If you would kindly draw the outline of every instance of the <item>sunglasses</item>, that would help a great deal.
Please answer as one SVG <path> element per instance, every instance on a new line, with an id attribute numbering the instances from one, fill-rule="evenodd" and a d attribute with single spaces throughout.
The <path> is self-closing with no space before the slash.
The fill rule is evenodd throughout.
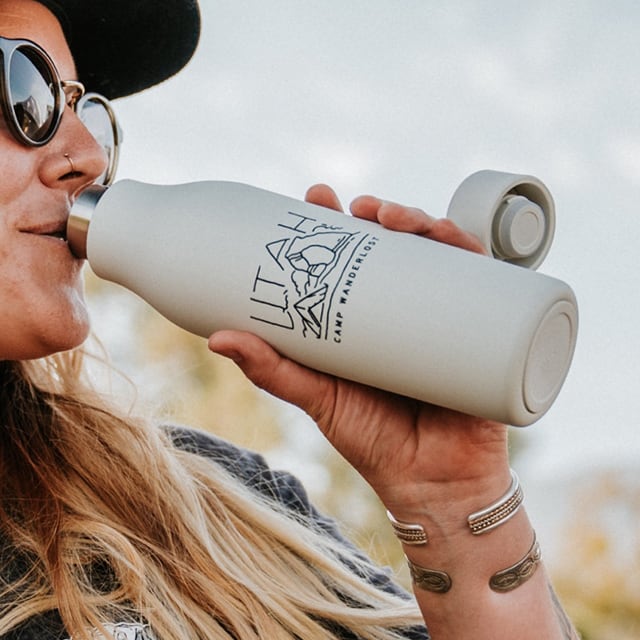
<path id="1" fill-rule="evenodd" d="M 118 161 L 119 146 L 122 136 L 111 105 L 106 98 L 96 93 L 86 93 L 83 84 L 73 81 L 62 81 L 52 60 L 42 48 L 29 40 L 0 38 L 0 53 L 2 65 L 0 75 L 0 101 L 5 121 L 12 135 L 22 144 L 36 147 L 44 145 L 52 139 L 59 127 L 66 105 L 70 106 L 107 154 L 108 162 L 107 170 L 95 181 L 108 186 L 113 181 Z"/>

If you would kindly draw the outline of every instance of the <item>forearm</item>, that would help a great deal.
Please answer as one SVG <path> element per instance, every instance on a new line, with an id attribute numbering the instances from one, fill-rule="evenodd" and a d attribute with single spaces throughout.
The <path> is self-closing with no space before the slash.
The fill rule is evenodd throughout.
<path id="1" fill-rule="evenodd" d="M 415 567 L 414 591 L 433 640 L 462 640 L 466 638 L 477 640 L 577 640 L 579 636 L 569 621 L 551 587 L 548 576 L 542 563 L 533 552 L 534 531 L 524 510 L 520 508 L 515 515 L 492 530 L 478 535 L 472 534 L 467 523 L 467 515 L 478 508 L 478 494 L 468 498 L 457 496 L 438 504 L 446 494 L 446 489 L 438 500 L 431 501 L 428 510 L 412 509 L 412 513 L 394 514 L 399 521 L 420 523 L 428 534 L 428 543 L 419 545 L 403 544 L 407 558 Z M 505 591 L 491 589 L 490 580 L 497 572 L 515 566 L 521 577 L 517 585 Z M 437 584 L 441 573 L 447 574 L 442 581 L 450 580 L 450 588 L 444 592 L 434 592 L 420 581 L 431 581 L 431 569 L 440 572 L 433 578 Z M 485 505 L 494 500 L 489 492 Z"/>

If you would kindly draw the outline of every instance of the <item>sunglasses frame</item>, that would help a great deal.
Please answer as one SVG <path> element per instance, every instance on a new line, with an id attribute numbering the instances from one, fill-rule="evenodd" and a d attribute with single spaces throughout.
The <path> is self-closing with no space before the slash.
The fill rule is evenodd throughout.
<path id="1" fill-rule="evenodd" d="M 43 49 L 31 41 L 22 39 L 9 39 L 0 37 L 0 55 L 2 59 L 2 74 L 0 74 L 0 83 L 2 110 L 7 124 L 12 134 L 20 142 L 28 146 L 40 147 L 50 141 L 57 131 L 59 126 L 66 102 L 61 79 L 53 61 Z M 11 60 L 18 49 L 27 49 L 36 53 L 48 69 L 53 81 L 58 88 L 57 92 L 53 93 L 54 103 L 54 112 L 52 117 L 50 129 L 41 140 L 34 140 L 25 134 L 18 122 L 12 100 L 10 82 L 10 74 Z"/>
<path id="2" fill-rule="evenodd" d="M 106 111 L 111 124 L 114 144 L 103 183 L 106 187 L 113 182 L 118 163 L 120 143 L 122 139 L 122 133 L 109 100 L 100 94 L 92 92 L 86 93 L 84 87 L 80 82 L 62 80 L 53 61 L 46 51 L 33 41 L 25 39 L 11 39 L 0 36 L 0 55 L 2 67 L 0 75 L 0 101 L 5 121 L 9 130 L 16 140 L 30 147 L 39 147 L 45 145 L 54 137 L 58 130 L 67 104 L 79 116 L 85 103 L 92 101 L 100 103 Z M 26 49 L 39 58 L 47 69 L 52 81 L 52 96 L 54 100 L 54 109 L 49 130 L 41 140 L 34 140 L 27 135 L 20 126 L 13 105 L 10 83 L 10 70 L 12 57 L 19 49 Z M 40 72 L 35 62 L 29 58 L 36 70 Z"/>
<path id="3" fill-rule="evenodd" d="M 114 180 L 119 161 L 120 147 L 123 138 L 122 131 L 116 118 L 115 113 L 108 99 L 100 94 L 93 92 L 85 92 L 73 104 L 74 111 L 80 116 L 84 105 L 91 101 L 100 103 L 104 108 L 109 118 L 113 136 L 113 149 L 108 160 L 108 165 L 102 185 L 110 186 Z"/>

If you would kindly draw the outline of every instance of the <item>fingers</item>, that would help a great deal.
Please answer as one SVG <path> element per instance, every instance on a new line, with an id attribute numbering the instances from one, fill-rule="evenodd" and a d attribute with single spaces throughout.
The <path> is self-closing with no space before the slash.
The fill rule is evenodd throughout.
<path id="1" fill-rule="evenodd" d="M 486 251 L 480 240 L 474 235 L 463 230 L 450 220 L 445 218 L 438 219 L 429 215 L 419 208 L 405 206 L 392 202 L 386 201 L 370 195 L 364 195 L 357 198 L 351 203 L 350 210 L 353 215 L 360 218 L 376 222 L 389 229 L 419 235 L 429 239 L 484 255 Z M 343 210 L 340 202 L 336 194 L 328 185 L 318 184 L 309 188 L 305 197 L 306 201 L 322 206 L 339 211 Z"/>
<path id="2" fill-rule="evenodd" d="M 351 204 L 350 209 L 354 216 L 379 223 L 388 228 L 400 231 L 423 235 L 430 232 L 436 220 L 419 209 L 400 205 L 395 203 L 382 200 L 373 196 L 365 195 L 355 199 Z"/>
<path id="3" fill-rule="evenodd" d="M 322 184 L 316 184 L 309 188 L 305 196 L 305 201 L 339 211 L 343 211 L 341 204 L 335 192 L 329 186 Z"/>
<path id="4" fill-rule="evenodd" d="M 422 236 L 426 238 L 482 254 L 486 253 L 482 244 L 477 237 L 463 230 L 449 219 L 437 219 L 427 214 L 421 209 L 403 206 L 396 203 L 385 201 L 372 196 L 365 195 L 355 199 L 352 203 L 350 209 L 354 216 L 376 222 L 392 230 L 410 233 Z"/>

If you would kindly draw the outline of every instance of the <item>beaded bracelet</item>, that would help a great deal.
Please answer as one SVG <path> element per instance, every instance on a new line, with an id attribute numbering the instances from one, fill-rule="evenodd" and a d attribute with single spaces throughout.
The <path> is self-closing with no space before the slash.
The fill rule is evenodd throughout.
<path id="1" fill-rule="evenodd" d="M 412 524 L 403 522 L 396 520 L 388 510 L 386 514 L 391 524 L 397 538 L 407 545 L 420 545 L 427 544 L 428 540 L 428 537 L 425 530 L 421 524 Z"/>
<path id="2" fill-rule="evenodd" d="M 517 474 L 511 469 L 512 483 L 507 493 L 498 500 L 487 507 L 468 515 L 467 523 L 473 535 L 479 535 L 492 530 L 508 521 L 517 513 L 524 500 L 524 495 Z M 387 510 L 387 516 L 398 539 L 406 545 L 420 545 L 427 544 L 428 537 L 423 525 L 399 521 Z"/>
<path id="3" fill-rule="evenodd" d="M 473 513 L 468 516 L 467 521 L 472 534 L 479 535 L 492 530 L 508 521 L 517 513 L 524 499 L 524 495 L 520 485 L 518 477 L 515 471 L 511 470 L 512 483 L 506 494 L 497 501 L 482 510 Z"/>

